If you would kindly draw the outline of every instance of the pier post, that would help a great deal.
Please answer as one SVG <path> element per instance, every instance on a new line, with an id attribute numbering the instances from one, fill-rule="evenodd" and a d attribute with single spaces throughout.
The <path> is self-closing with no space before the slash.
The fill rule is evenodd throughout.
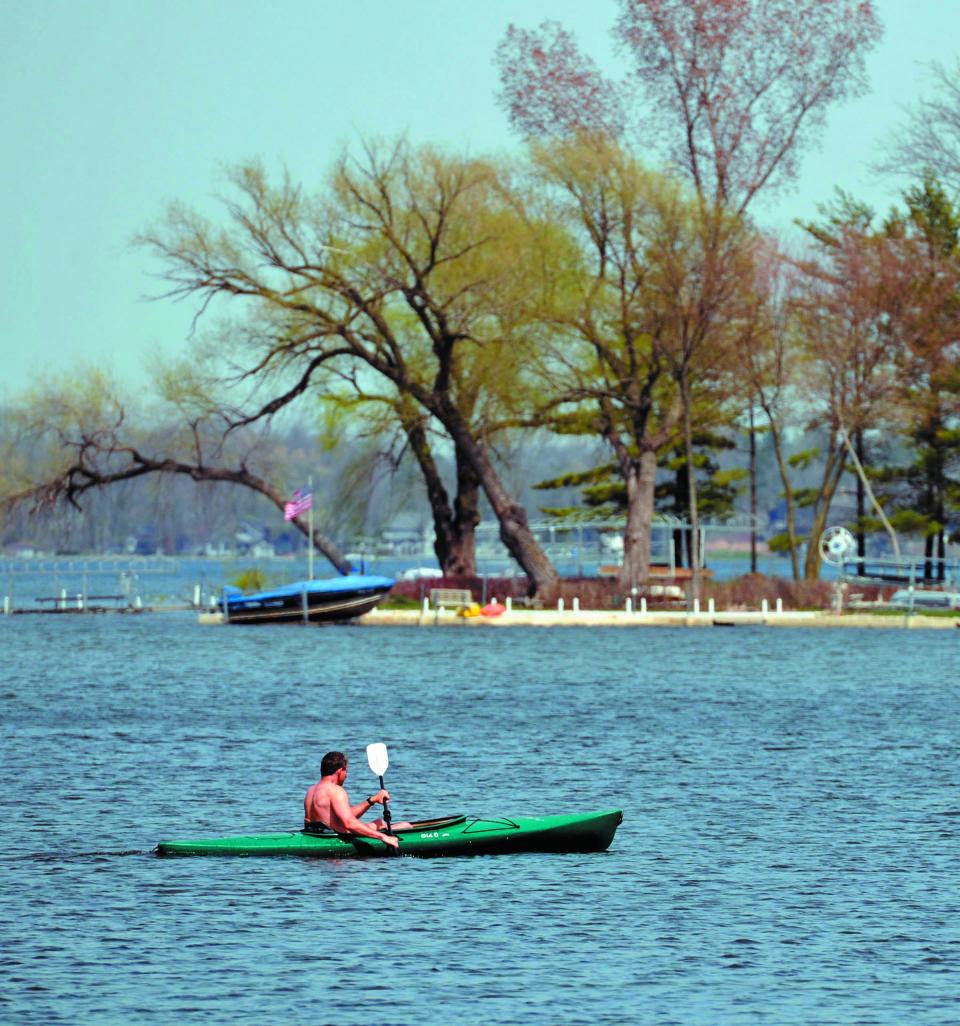
<path id="1" fill-rule="evenodd" d="M 761 612 L 764 616 L 768 615 L 769 610 L 769 606 L 767 598 L 763 598 L 761 602 Z"/>
<path id="2" fill-rule="evenodd" d="M 201 604 L 201 586 L 197 583 L 194 587 L 193 596 L 193 604 L 194 608 L 199 608 Z"/>
<path id="3" fill-rule="evenodd" d="M 60 588 L 60 599 L 59 604 L 60 608 L 65 610 L 67 607 L 67 595 L 66 588 Z"/>
<path id="4" fill-rule="evenodd" d="M 632 599 L 628 596 L 625 601 L 625 612 L 628 614 L 632 614 L 633 608 Z"/>
<path id="5" fill-rule="evenodd" d="M 645 596 L 641 596 L 640 603 L 640 611 L 644 616 L 647 612 L 647 601 Z"/>
<path id="6" fill-rule="evenodd" d="M 557 602 L 557 609 L 558 613 L 563 613 L 564 609 L 564 598 L 560 597 Z"/>
<path id="7" fill-rule="evenodd" d="M 783 602 L 782 597 L 778 596 L 776 602 L 776 610 L 777 614 L 782 614 L 783 610 Z"/>
<path id="8" fill-rule="evenodd" d="M 309 623 L 309 614 L 307 592 L 306 584 L 304 584 L 301 590 L 302 612 L 304 625 Z M 312 549 L 312 537 L 311 539 L 311 551 Z"/>
<path id="9" fill-rule="evenodd" d="M 708 613 L 712 616 L 715 612 L 715 601 L 713 597 L 708 598 Z"/>
<path id="10" fill-rule="evenodd" d="M 10 615 L 10 596 L 4 596 L 3 603 L 3 615 Z"/>
<path id="11" fill-rule="evenodd" d="M 77 609 L 82 612 L 84 608 L 84 597 L 82 593 L 78 593 L 76 597 L 77 605 Z"/>
<path id="12" fill-rule="evenodd" d="M 700 611 L 700 602 L 699 598 L 694 598 L 693 601 L 693 611 L 692 609 L 694 615 L 699 615 Z"/>
<path id="13" fill-rule="evenodd" d="M 512 597 L 508 596 L 505 600 L 505 604 L 506 612 L 508 613 L 512 612 Z"/>
<path id="14" fill-rule="evenodd" d="M 575 596 L 572 600 L 572 610 L 575 614 L 579 612 L 579 598 Z"/>

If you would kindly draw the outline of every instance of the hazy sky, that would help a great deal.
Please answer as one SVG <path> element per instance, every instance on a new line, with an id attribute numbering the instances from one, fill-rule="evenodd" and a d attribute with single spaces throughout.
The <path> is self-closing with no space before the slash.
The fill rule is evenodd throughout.
<path id="1" fill-rule="evenodd" d="M 550 17 L 565 23 L 594 57 L 618 71 L 608 33 L 616 10 L 615 0 L 366 0 L 362 3 L 292 0 L 279 4 L 241 0 L 97 0 L 0 0 L 0 137 L 7 155 L 0 163 L 0 396 L 24 388 L 33 378 L 86 360 L 106 365 L 125 378 L 140 378 L 145 358 L 157 351 L 175 352 L 184 346 L 190 311 L 186 306 L 144 299 L 158 290 L 148 257 L 130 248 L 131 235 L 159 217 L 173 198 L 203 206 L 219 184 L 223 166 L 259 155 L 308 183 L 319 181 L 341 145 L 366 135 L 409 134 L 413 141 L 439 142 L 478 153 L 517 146 L 494 99 L 497 81 L 491 57 L 509 22 L 531 27 Z M 832 111 L 820 149 L 806 154 L 796 188 L 767 213 L 780 224 L 810 214 L 839 185 L 884 209 L 896 198 L 896 185 L 870 174 L 869 163 L 902 118 L 900 106 L 926 90 L 924 65 L 931 60 L 951 62 L 960 50 L 960 0 L 877 0 L 886 36 L 868 62 L 872 91 L 866 98 Z"/>

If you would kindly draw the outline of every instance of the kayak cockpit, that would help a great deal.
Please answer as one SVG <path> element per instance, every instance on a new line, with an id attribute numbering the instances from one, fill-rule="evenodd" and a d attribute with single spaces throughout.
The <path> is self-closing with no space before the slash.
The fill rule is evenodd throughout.
<path id="1" fill-rule="evenodd" d="M 393 831 L 396 835 L 401 835 L 415 831 L 443 829 L 461 824 L 467 819 L 465 813 L 426 820 L 411 822 L 409 827 L 398 828 Z M 324 824 L 305 824 L 302 832 L 310 836 L 329 837 L 337 837 L 350 838 L 349 834 L 340 834 L 332 830 Z"/>

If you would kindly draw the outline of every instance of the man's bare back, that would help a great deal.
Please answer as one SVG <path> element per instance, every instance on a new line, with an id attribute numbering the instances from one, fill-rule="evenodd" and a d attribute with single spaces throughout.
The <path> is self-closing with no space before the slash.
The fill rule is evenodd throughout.
<path id="1" fill-rule="evenodd" d="M 389 800 L 389 793 L 382 789 L 353 807 L 343 784 L 347 776 L 348 762 L 342 753 L 334 752 L 325 755 L 321 767 L 321 779 L 309 788 L 304 799 L 305 826 L 323 824 L 338 833 L 355 834 L 380 840 L 394 848 L 399 847 L 396 837 L 384 832 L 387 825 L 383 819 L 379 819 L 368 825 L 359 818 L 375 805 Z M 410 824 L 397 824 L 398 829 Z"/>

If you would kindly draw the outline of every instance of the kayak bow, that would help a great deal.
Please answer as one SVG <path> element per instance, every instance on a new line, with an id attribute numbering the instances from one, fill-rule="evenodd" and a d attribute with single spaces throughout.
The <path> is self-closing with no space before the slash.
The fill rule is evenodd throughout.
<path id="1" fill-rule="evenodd" d="M 433 857 L 530 852 L 566 853 L 603 851 L 608 848 L 622 819 L 620 809 L 578 814 L 487 819 L 462 815 L 414 822 L 409 829 L 395 830 L 402 854 L 420 857 Z M 315 857 L 376 857 L 391 855 L 391 849 L 381 841 L 358 836 L 348 837 L 331 832 L 302 831 L 181 841 L 161 842 L 156 849 L 157 855 L 291 855 Z"/>

